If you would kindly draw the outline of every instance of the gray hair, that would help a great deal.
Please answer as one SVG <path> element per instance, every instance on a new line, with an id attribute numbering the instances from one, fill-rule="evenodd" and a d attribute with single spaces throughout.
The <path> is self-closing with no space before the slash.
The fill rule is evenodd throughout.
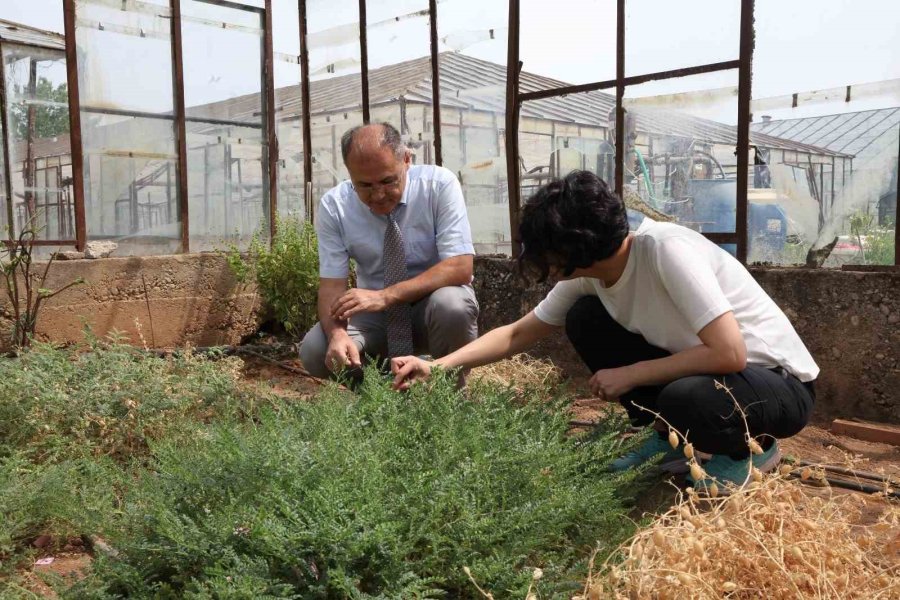
<path id="1" fill-rule="evenodd" d="M 382 132 L 379 142 L 379 148 L 387 147 L 390 148 L 398 159 L 402 158 L 407 149 L 402 140 L 400 132 L 391 124 L 384 122 L 370 124 L 381 126 Z M 354 127 L 344 133 L 341 138 L 341 149 L 343 161 L 346 165 L 348 157 L 353 145 L 355 136 L 357 132 L 368 125 L 363 124 Z"/>

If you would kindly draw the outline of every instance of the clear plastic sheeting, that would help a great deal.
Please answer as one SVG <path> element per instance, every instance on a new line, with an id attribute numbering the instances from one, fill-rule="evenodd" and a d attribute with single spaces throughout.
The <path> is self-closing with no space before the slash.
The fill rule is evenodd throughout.
<path id="1" fill-rule="evenodd" d="M 262 45 L 263 12 L 218 5 L 198 0 L 182 0 L 183 20 L 185 94 L 188 161 L 189 228 L 192 251 L 218 250 L 233 244 L 242 249 L 247 248 L 254 235 L 267 236 L 269 232 L 267 162 Z"/>
<path id="2" fill-rule="evenodd" d="M 315 203 L 327 191 L 348 177 L 341 155 L 340 138 L 347 129 L 362 123 L 361 56 L 359 42 L 358 2 L 354 0 L 307 0 L 307 14 L 311 97 L 312 179 L 312 199 Z"/>
<path id="3" fill-rule="evenodd" d="M 615 97 L 606 92 L 599 91 L 571 94 L 566 96 L 526 102 L 522 107 L 519 128 L 519 141 L 521 196 L 524 202 L 542 185 L 553 179 L 563 177 L 575 170 L 585 170 L 594 173 L 613 186 L 615 169 L 615 147 L 613 131 L 609 127 L 609 113 L 614 110 Z"/>
<path id="4" fill-rule="evenodd" d="M 177 158 L 173 125 L 170 120 L 112 115 L 83 115 L 83 122 L 89 117 L 89 126 L 83 128 L 84 165 L 87 230 L 89 239 L 112 239 L 119 243 L 117 254 L 147 255 L 172 253 L 180 249 L 180 226 L 178 222 Z"/>
<path id="5" fill-rule="evenodd" d="M 616 78 L 616 40 L 617 0 L 559 0 L 550 4 L 543 0 L 520 0 L 520 59 L 523 63 L 523 70 L 538 76 L 530 86 L 522 86 L 523 92 L 556 87 L 610 80 Z"/>
<path id="6" fill-rule="evenodd" d="M 75 240 L 74 211 L 68 101 L 65 60 L 64 54 L 59 51 L 4 43 L 3 58 L 7 99 L 8 146 L 12 194 L 13 236 L 27 229 L 34 231 L 36 238 L 46 240 Z M 4 217 L 9 218 L 4 202 Z"/>
<path id="7" fill-rule="evenodd" d="M 306 218 L 308 211 L 304 178 L 304 160 L 300 54 L 299 23 L 299 9 L 297 0 L 274 0 L 272 6 L 276 123 L 278 146 L 278 183 L 277 198 L 279 215 L 294 218 Z"/>
<path id="8" fill-rule="evenodd" d="M 430 27 L 427 0 L 370 0 L 367 5 L 367 27 L 371 120 L 389 122 L 399 130 L 417 165 L 435 163 L 433 115 Z"/>
<path id="9" fill-rule="evenodd" d="M 808 212 L 789 233 L 786 245 L 766 255 L 751 254 L 747 260 L 763 260 L 777 264 L 805 263 L 808 250 L 821 248 L 837 240 L 823 266 L 836 267 L 846 264 L 894 264 L 898 159 L 900 138 L 900 65 L 896 59 L 898 33 L 896 19 L 871 17 L 886 16 L 887 4 L 880 0 L 823 3 L 807 0 L 786 3 L 773 0 L 757 0 L 755 7 L 756 36 L 753 68 L 751 141 L 767 136 L 794 145 L 793 150 L 751 151 L 750 200 L 765 194 L 804 202 Z M 750 230 L 755 229 L 751 213 Z"/>
<path id="10" fill-rule="evenodd" d="M 167 6 L 160 6 L 154 11 L 149 11 L 143 6 L 137 11 L 129 11 L 90 1 L 76 0 L 76 33 L 79 67 L 79 91 L 82 111 L 133 111 L 172 116 L 174 108 L 171 43 L 171 13 Z"/>
<path id="11" fill-rule="evenodd" d="M 737 104 L 736 87 L 738 76 L 736 69 L 711 76 L 704 75 L 626 87 L 623 104 L 625 111 L 624 197 L 631 208 L 640 208 L 647 216 L 670 220 L 704 233 L 732 233 L 736 231 L 736 184 L 737 162 L 735 151 L 737 140 Z M 685 92 L 686 88 L 694 91 L 704 81 L 718 84 L 731 83 L 731 87 Z M 610 111 L 610 130 L 615 132 L 615 112 Z"/>
<path id="12" fill-rule="evenodd" d="M 670 0 L 627 0 L 625 4 L 625 76 L 639 75 L 725 61 L 738 60 L 739 54 L 741 0 L 693 0 L 689 2 L 674 2 Z"/>
<path id="13" fill-rule="evenodd" d="M 441 41 L 440 78 L 442 149 L 444 166 L 457 173 L 463 189 L 476 252 L 486 254 L 511 254 L 508 184 L 505 145 L 505 97 L 508 2 L 481 3 L 472 12 L 459 9 L 464 3 L 459 0 L 449 0 L 438 5 L 438 36 Z M 447 51 L 446 41 L 474 31 L 494 32 L 490 36 L 460 51 Z"/>
<path id="14" fill-rule="evenodd" d="M 106 0 L 76 0 L 76 43 L 80 89 L 85 209 L 88 240 L 107 239 L 118 242 L 117 255 L 150 255 L 177 252 L 181 246 L 181 235 L 175 133 L 171 33 L 171 16 L 167 3 L 159 1 L 118 3 L 114 9 Z"/>

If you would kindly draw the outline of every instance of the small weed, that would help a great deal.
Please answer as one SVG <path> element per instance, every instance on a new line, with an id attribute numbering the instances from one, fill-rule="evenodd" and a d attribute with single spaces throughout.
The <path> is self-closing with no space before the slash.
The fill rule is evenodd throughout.
<path id="1" fill-rule="evenodd" d="M 319 280 L 317 239 L 313 225 L 307 222 L 291 219 L 278 219 L 276 234 L 270 247 L 268 241 L 255 236 L 245 258 L 237 248 L 231 248 L 225 255 L 232 271 L 240 282 L 254 281 L 273 317 L 293 336 L 300 336 L 316 322 L 316 306 Z"/>

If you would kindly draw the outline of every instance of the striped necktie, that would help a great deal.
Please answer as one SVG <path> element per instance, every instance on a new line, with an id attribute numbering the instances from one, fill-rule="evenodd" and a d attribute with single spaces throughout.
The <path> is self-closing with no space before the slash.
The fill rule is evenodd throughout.
<path id="1" fill-rule="evenodd" d="M 403 236 L 394 214 L 399 208 L 399 206 L 388 215 L 388 222 L 385 234 L 383 251 L 384 271 L 384 287 L 386 288 L 407 279 L 407 268 Z M 413 354 L 411 307 L 409 303 L 400 303 L 386 308 L 387 334 L 388 352 L 390 357 L 403 356 Z"/>

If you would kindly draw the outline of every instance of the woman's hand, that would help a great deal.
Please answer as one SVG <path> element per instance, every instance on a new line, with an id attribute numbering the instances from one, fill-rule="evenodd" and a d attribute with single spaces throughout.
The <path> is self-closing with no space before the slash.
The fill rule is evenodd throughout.
<path id="1" fill-rule="evenodd" d="M 619 367 L 621 368 L 605 369 L 598 370 L 590 379 L 589 384 L 592 394 L 604 400 L 611 401 L 616 401 L 623 395 L 633 389 L 637 384 L 632 375 L 632 369 L 629 367 Z"/>
<path id="2" fill-rule="evenodd" d="M 418 380 L 426 379 L 430 376 L 433 363 L 421 359 L 415 356 L 407 356 L 391 359 L 391 370 L 394 377 L 393 388 L 397 390 L 405 390 L 409 388 L 412 383 Z"/>

